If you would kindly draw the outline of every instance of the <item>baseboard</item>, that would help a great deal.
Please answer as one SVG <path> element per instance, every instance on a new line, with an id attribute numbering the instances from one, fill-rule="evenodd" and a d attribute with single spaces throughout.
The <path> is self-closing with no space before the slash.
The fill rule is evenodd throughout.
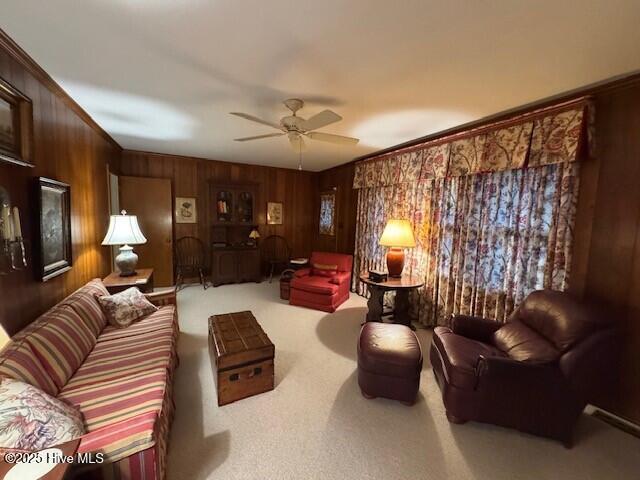
<path id="1" fill-rule="evenodd" d="M 633 423 L 623 418 L 594 406 L 588 405 L 585 410 L 586 413 L 618 429 L 635 437 L 640 438 L 640 426 Z"/>

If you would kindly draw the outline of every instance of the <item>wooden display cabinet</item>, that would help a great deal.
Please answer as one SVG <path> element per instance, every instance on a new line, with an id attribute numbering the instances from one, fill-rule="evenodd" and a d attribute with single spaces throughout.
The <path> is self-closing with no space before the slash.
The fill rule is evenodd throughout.
<path id="1" fill-rule="evenodd" d="M 255 207 L 257 186 L 253 184 L 211 184 L 211 196 L 213 203 L 213 217 L 212 221 L 213 225 L 226 226 L 251 226 L 255 225 Z"/>
<path id="2" fill-rule="evenodd" d="M 222 248 L 212 248 L 211 265 L 211 279 L 214 286 L 218 286 L 222 284 L 247 282 L 251 281 L 260 282 L 262 278 L 260 267 L 260 255 L 258 249 L 254 247 L 222 247 Z"/>
<path id="3" fill-rule="evenodd" d="M 261 282 L 261 262 L 259 250 L 253 245 L 249 245 L 249 234 L 256 225 L 256 213 L 255 209 L 257 192 L 257 184 L 212 183 L 210 187 L 210 196 L 212 204 L 212 210 L 211 227 L 212 231 L 211 260 L 211 280 L 214 286 L 229 283 L 235 283 L 251 281 Z"/>

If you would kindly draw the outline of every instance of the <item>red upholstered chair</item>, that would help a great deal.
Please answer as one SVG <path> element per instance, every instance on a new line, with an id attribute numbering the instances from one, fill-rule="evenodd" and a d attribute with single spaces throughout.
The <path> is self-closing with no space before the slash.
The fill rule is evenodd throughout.
<path id="1" fill-rule="evenodd" d="M 313 252 L 310 261 L 310 267 L 296 271 L 295 275 L 290 284 L 290 304 L 334 313 L 338 306 L 345 302 L 349 297 L 353 257 L 349 255 L 325 252 Z"/>

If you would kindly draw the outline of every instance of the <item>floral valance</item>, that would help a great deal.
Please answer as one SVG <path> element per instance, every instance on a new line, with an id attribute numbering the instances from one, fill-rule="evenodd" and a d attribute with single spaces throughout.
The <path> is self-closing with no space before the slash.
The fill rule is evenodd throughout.
<path id="1" fill-rule="evenodd" d="M 354 189 L 409 183 L 447 177 L 454 177 L 576 161 L 583 137 L 585 114 L 588 104 L 586 99 L 569 105 L 532 113 L 493 126 L 485 127 L 446 138 L 435 140 L 411 149 L 361 162 L 355 165 Z"/>
<path id="2" fill-rule="evenodd" d="M 356 166 L 356 175 L 354 179 L 354 188 L 362 188 L 376 186 L 385 186 L 404 183 L 411 183 L 419 180 L 423 164 L 423 153 L 420 149 L 409 153 L 405 153 L 382 160 L 372 161 L 365 162 Z"/>

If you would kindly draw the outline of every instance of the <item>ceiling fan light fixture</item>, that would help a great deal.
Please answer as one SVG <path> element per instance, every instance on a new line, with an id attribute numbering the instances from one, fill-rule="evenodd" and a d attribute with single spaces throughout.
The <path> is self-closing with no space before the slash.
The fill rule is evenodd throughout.
<path id="1" fill-rule="evenodd" d="M 304 101 L 300 99 L 294 98 L 290 98 L 292 99 L 288 99 L 283 102 L 286 107 L 294 113 L 294 114 L 304 106 Z"/>
<path id="2" fill-rule="evenodd" d="M 302 170 L 302 152 L 305 148 L 303 135 L 311 139 L 346 146 L 358 144 L 359 139 L 350 137 L 314 131 L 342 120 L 341 116 L 330 110 L 326 109 L 307 119 L 297 116 L 296 112 L 304 106 L 304 102 L 300 99 L 293 98 L 283 101 L 284 105 L 293 113 L 280 119 L 279 124 L 258 118 L 252 115 L 239 112 L 230 112 L 231 114 L 253 122 L 273 127 L 284 133 L 259 135 L 234 139 L 241 142 L 268 138 L 287 134 L 291 148 L 299 154 L 298 170 Z"/>

